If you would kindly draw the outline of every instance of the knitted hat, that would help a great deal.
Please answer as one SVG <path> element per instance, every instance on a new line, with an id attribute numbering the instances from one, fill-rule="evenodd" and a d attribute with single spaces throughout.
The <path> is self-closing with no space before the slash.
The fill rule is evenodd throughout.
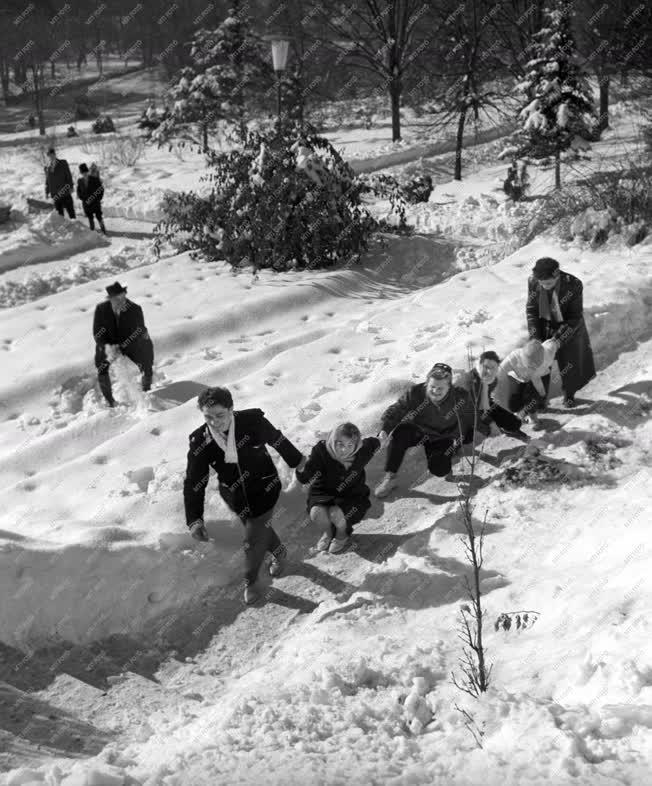
<path id="1" fill-rule="evenodd" d="M 452 368 L 448 364 L 442 363 L 435 363 L 426 376 L 426 380 L 431 379 L 429 378 L 442 379 L 447 378 L 452 379 Z"/>
<path id="2" fill-rule="evenodd" d="M 559 263 L 555 260 L 549 257 L 545 257 L 537 260 L 532 270 L 533 275 L 536 279 L 541 280 L 549 279 L 553 277 L 559 269 Z"/>

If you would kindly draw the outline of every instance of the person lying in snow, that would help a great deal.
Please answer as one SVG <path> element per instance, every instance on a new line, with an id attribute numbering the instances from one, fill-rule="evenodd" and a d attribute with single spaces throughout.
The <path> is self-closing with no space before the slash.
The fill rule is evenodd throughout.
<path id="1" fill-rule="evenodd" d="M 375 437 L 363 438 L 357 426 L 347 422 L 333 428 L 326 440 L 321 440 L 313 447 L 304 469 L 296 471 L 297 479 L 304 484 L 310 484 L 307 501 L 307 507 L 311 521 L 315 523 L 322 532 L 316 548 L 320 551 L 328 551 L 334 554 L 341 552 L 349 545 L 353 526 L 362 520 L 370 506 L 369 489 L 366 483 L 365 466 L 380 448 L 380 440 Z"/>
<path id="2" fill-rule="evenodd" d="M 474 368 L 464 374 L 455 383 L 469 392 L 477 410 L 479 421 L 489 429 L 489 433 L 494 436 L 502 433 L 524 439 L 528 439 L 521 429 L 521 420 L 511 412 L 498 404 L 495 399 L 500 358 L 495 351 L 489 350 L 483 352 L 479 357 Z"/>
<path id="3" fill-rule="evenodd" d="M 262 594 L 258 584 L 258 573 L 267 551 L 273 556 L 268 570 L 272 577 L 281 576 L 288 551 L 271 525 L 274 509 L 281 492 L 281 480 L 266 446 L 271 445 L 290 467 L 301 470 L 305 465 L 306 458 L 285 436 L 266 419 L 262 410 L 255 408 L 235 411 L 232 395 L 228 389 L 219 387 L 205 389 L 198 397 L 198 405 L 206 422 L 190 434 L 186 473 L 183 490 L 186 522 L 192 536 L 198 540 L 208 540 L 204 522 L 204 501 L 211 468 L 217 473 L 220 495 L 230 510 L 239 517 L 244 527 L 245 583 L 244 599 L 247 604 L 255 603 Z"/>
<path id="4" fill-rule="evenodd" d="M 531 338 L 525 346 L 509 353 L 499 366 L 495 398 L 499 405 L 513 413 L 518 413 L 521 418 L 528 419 L 536 430 L 543 428 L 538 420 L 538 413 L 545 408 L 550 379 L 550 372 L 559 344 L 554 338 L 543 342 Z"/>
<path id="5" fill-rule="evenodd" d="M 452 384 L 452 368 L 445 363 L 437 363 L 430 370 L 424 382 L 411 386 L 398 401 L 387 409 L 382 417 L 382 429 L 378 436 L 388 446 L 385 464 L 385 476 L 375 491 L 377 497 L 386 497 L 397 485 L 396 475 L 408 448 L 420 445 L 424 446 L 429 472 L 442 478 L 450 473 L 452 458 L 463 442 L 473 440 L 475 415 L 473 403 L 467 391 Z M 488 426 L 479 421 L 478 430 L 482 433 L 488 433 Z"/>

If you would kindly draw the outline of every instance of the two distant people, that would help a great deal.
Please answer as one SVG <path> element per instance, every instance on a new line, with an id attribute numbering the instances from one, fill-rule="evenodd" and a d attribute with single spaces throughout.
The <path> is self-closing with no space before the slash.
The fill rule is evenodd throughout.
<path id="1" fill-rule="evenodd" d="M 65 210 L 71 219 L 76 218 L 73 200 L 73 181 L 68 162 L 64 159 L 59 159 L 54 148 L 50 148 L 47 153 L 48 163 L 45 168 L 45 196 L 53 199 L 54 206 L 58 213 L 63 216 Z M 98 167 L 92 163 L 90 168 L 83 162 L 79 167 L 80 176 L 77 182 L 76 192 L 88 221 L 91 230 L 95 230 L 95 219 L 97 219 L 101 231 L 106 234 L 102 213 L 101 203 L 104 195 L 104 189 Z"/>

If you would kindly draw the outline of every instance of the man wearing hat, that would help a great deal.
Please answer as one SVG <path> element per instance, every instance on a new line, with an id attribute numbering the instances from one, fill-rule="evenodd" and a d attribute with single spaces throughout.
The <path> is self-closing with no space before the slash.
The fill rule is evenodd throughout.
<path id="1" fill-rule="evenodd" d="M 62 159 L 58 159 L 54 148 L 49 148 L 47 153 L 48 163 L 45 168 L 45 174 L 46 178 L 45 187 L 45 194 L 46 200 L 50 195 L 53 199 L 55 208 L 59 214 L 63 216 L 64 208 L 66 209 L 70 218 L 73 219 L 76 217 L 72 196 L 73 184 L 72 176 L 67 161 Z"/>
<path id="2" fill-rule="evenodd" d="M 106 353 L 106 345 L 115 345 L 126 356 L 139 367 L 142 375 L 142 388 L 145 392 L 151 388 L 154 354 L 153 345 L 145 326 L 142 308 L 126 297 L 127 288 L 116 282 L 106 287 L 107 300 L 96 306 L 93 325 L 93 334 L 96 346 L 95 360 L 100 388 L 109 406 L 115 406 L 109 374 L 109 363 Z"/>
<path id="3" fill-rule="evenodd" d="M 472 440 L 476 418 L 473 402 L 469 393 L 465 390 L 452 384 L 452 368 L 444 363 L 436 363 L 429 372 L 424 382 L 411 386 L 398 401 L 391 405 L 382 416 L 382 429 L 379 434 L 382 443 L 388 440 L 385 467 L 385 476 L 375 491 L 377 497 L 386 497 L 397 485 L 396 476 L 407 450 L 412 447 L 423 445 L 430 473 L 440 477 L 446 476 L 451 470 L 452 458 L 463 442 Z M 479 431 L 488 432 L 488 426 L 478 419 L 477 426 Z"/>
<path id="4" fill-rule="evenodd" d="M 526 307 L 526 316 L 530 337 L 542 342 L 554 338 L 559 344 L 556 357 L 560 374 L 565 408 L 575 407 L 575 392 L 586 385 L 596 374 L 591 344 L 583 315 L 583 285 L 580 279 L 560 270 L 559 263 L 551 258 L 545 257 L 537 260 L 528 281 L 528 297 Z"/>

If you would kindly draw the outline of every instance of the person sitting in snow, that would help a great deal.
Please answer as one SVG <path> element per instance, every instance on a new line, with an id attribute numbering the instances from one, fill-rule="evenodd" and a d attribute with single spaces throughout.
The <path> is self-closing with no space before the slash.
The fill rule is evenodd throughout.
<path id="1" fill-rule="evenodd" d="M 550 379 L 550 372 L 559 343 L 552 338 L 543 343 L 533 338 L 523 347 L 510 352 L 501 363 L 498 371 L 495 398 L 499 405 L 513 413 L 519 413 L 520 417 L 530 421 L 536 430 L 542 429 L 537 414 L 545 408 Z"/>
<path id="2" fill-rule="evenodd" d="M 298 480 L 304 484 L 310 484 L 307 502 L 307 507 L 311 521 L 323 532 L 317 544 L 318 550 L 337 554 L 349 546 L 353 526 L 362 520 L 370 506 L 369 489 L 366 484 L 365 467 L 380 447 L 380 440 L 375 437 L 363 438 L 357 426 L 347 422 L 335 427 L 325 440 L 321 440 L 313 447 L 304 469 L 296 472 Z"/>
<path id="3" fill-rule="evenodd" d="M 115 407 L 109 373 L 110 362 L 107 356 L 107 345 L 115 346 L 139 367 L 142 375 L 142 390 L 149 391 L 152 382 L 154 355 L 153 343 L 145 326 L 142 308 L 126 298 L 127 288 L 116 282 L 106 287 L 107 300 L 96 306 L 93 324 L 93 334 L 96 346 L 95 353 L 95 363 L 98 373 L 98 379 L 101 391 L 110 407 Z"/>
<path id="4" fill-rule="evenodd" d="M 54 148 L 49 148 L 47 153 L 48 163 L 45 168 L 45 194 L 46 200 L 50 195 L 53 199 L 54 207 L 62 217 L 65 209 L 71 219 L 76 218 L 72 195 L 73 181 L 67 160 L 58 159 Z"/>
<path id="5" fill-rule="evenodd" d="M 482 352 L 474 368 L 464 374 L 457 381 L 457 385 L 468 391 L 477 410 L 478 417 L 481 423 L 489 429 L 489 433 L 494 436 L 502 433 L 521 438 L 527 438 L 521 429 L 521 420 L 511 412 L 498 404 L 495 397 L 500 359 L 495 351 L 490 350 Z"/>
<path id="6" fill-rule="evenodd" d="M 238 516 L 244 525 L 245 584 L 244 599 L 247 604 L 255 603 L 262 593 L 258 585 L 258 573 L 267 551 L 273 556 L 268 570 L 272 577 L 281 576 L 288 552 L 271 525 L 275 506 L 281 493 L 281 480 L 266 445 L 271 445 L 291 468 L 304 469 L 306 458 L 265 416 L 262 410 L 254 408 L 235 411 L 232 395 L 228 389 L 219 387 L 205 389 L 198 397 L 198 405 L 206 422 L 190 434 L 183 494 L 186 522 L 194 539 L 208 540 L 204 522 L 204 501 L 211 468 L 217 473 L 220 495 L 230 510 Z"/>
<path id="7" fill-rule="evenodd" d="M 551 258 L 545 257 L 537 260 L 528 281 L 528 294 L 526 306 L 526 318 L 530 337 L 543 341 L 552 338 L 558 341 L 557 360 L 560 371 L 565 408 L 575 407 L 575 393 L 596 376 L 593 354 L 583 314 L 583 285 L 580 279 L 560 270 L 559 263 Z"/>
<path id="8" fill-rule="evenodd" d="M 90 230 L 95 230 L 94 219 L 96 216 L 101 230 L 106 235 L 106 230 L 103 220 L 101 204 L 104 193 L 104 188 L 99 175 L 99 170 L 95 164 L 91 164 L 90 172 L 87 164 L 83 163 L 79 165 L 79 169 L 81 176 L 77 182 L 77 197 L 81 201 L 84 212 L 89 222 Z"/>
<path id="9" fill-rule="evenodd" d="M 387 442 L 387 452 L 384 478 L 375 491 L 376 497 L 386 497 L 397 485 L 396 476 L 408 448 L 420 445 L 424 446 L 429 472 L 442 478 L 450 473 L 453 455 L 463 443 L 473 439 L 475 416 L 473 403 L 467 391 L 452 384 L 452 369 L 448 364 L 436 363 L 429 372 L 424 382 L 411 386 L 398 401 L 389 407 L 382 416 L 382 429 L 379 435 L 382 442 Z M 488 427 L 479 420 L 477 426 L 480 433 L 488 433 Z"/>

